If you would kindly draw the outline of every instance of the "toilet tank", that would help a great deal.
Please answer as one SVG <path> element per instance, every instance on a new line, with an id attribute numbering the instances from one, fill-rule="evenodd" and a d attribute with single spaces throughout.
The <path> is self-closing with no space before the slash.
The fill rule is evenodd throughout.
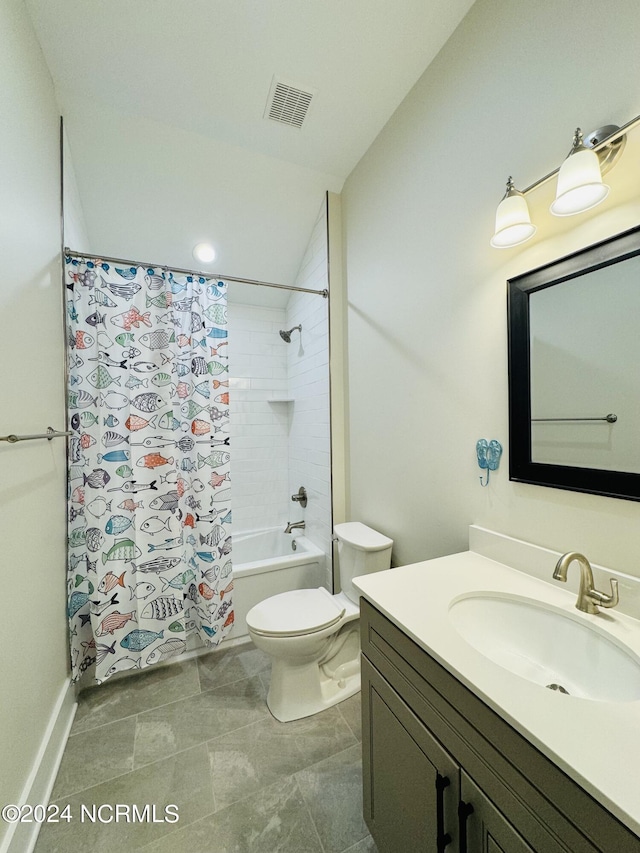
<path id="1" fill-rule="evenodd" d="M 341 586 L 343 591 L 352 602 L 359 603 L 359 593 L 352 587 L 352 579 L 358 576 L 388 569 L 390 565 L 393 540 L 359 522 L 348 522 L 335 525 L 334 532 L 338 541 L 338 548 Z"/>

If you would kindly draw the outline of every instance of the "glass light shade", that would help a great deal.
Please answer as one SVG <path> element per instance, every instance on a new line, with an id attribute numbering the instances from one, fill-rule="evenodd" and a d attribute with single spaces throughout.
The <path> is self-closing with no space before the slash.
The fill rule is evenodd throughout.
<path id="1" fill-rule="evenodd" d="M 210 263 L 216 258 L 216 252 L 213 246 L 208 243 L 199 243 L 194 247 L 193 254 L 197 260 L 206 263 Z"/>
<path id="2" fill-rule="evenodd" d="M 507 195 L 500 203 L 496 212 L 495 232 L 490 242 L 491 246 L 495 248 L 508 248 L 523 243 L 535 234 L 536 228 L 531 222 L 527 203 L 523 195 L 519 193 Z"/>
<path id="3" fill-rule="evenodd" d="M 581 147 L 574 153 L 570 154 L 563 163 L 558 174 L 556 197 L 550 208 L 551 212 L 557 216 L 566 216 L 576 214 L 591 209 L 604 200 L 608 194 L 610 188 L 602 182 L 599 160 L 595 151 Z"/>

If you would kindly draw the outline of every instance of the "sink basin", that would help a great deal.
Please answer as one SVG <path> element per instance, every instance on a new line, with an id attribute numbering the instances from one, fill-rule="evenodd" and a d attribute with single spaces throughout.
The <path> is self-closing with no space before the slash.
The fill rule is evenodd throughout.
<path id="1" fill-rule="evenodd" d="M 622 644 L 578 614 L 574 616 L 552 606 L 530 599 L 491 593 L 478 593 L 460 597 L 450 604 L 449 619 L 459 634 L 479 652 L 500 666 L 536 684 L 581 698 L 609 702 L 628 702 L 640 699 L 640 659 Z"/>

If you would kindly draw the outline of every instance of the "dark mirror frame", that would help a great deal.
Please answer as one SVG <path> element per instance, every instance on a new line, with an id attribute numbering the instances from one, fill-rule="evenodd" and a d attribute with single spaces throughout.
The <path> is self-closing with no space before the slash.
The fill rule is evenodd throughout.
<path id="1" fill-rule="evenodd" d="M 507 281 L 508 289 L 507 310 L 508 318 L 509 410 L 509 478 L 513 481 L 640 501 L 640 474 L 552 464 L 532 462 L 531 415 L 529 298 L 532 293 L 625 260 L 640 254 L 640 226 L 632 229 Z M 638 323 L 639 317 L 631 321 Z"/>

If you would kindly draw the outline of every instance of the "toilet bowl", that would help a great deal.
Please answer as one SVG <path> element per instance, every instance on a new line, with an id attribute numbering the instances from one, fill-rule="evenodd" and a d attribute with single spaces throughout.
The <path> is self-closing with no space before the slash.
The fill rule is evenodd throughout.
<path id="1" fill-rule="evenodd" d="M 255 605 L 246 616 L 249 634 L 255 645 L 272 658 L 271 681 L 267 699 L 268 707 L 275 718 L 283 722 L 299 719 L 319 712 L 357 693 L 360 688 L 359 598 L 351 583 L 353 577 L 389 568 L 393 541 L 358 521 L 335 525 L 334 530 L 338 543 L 342 592 L 332 595 L 325 588 L 296 590 L 275 595 Z"/>

